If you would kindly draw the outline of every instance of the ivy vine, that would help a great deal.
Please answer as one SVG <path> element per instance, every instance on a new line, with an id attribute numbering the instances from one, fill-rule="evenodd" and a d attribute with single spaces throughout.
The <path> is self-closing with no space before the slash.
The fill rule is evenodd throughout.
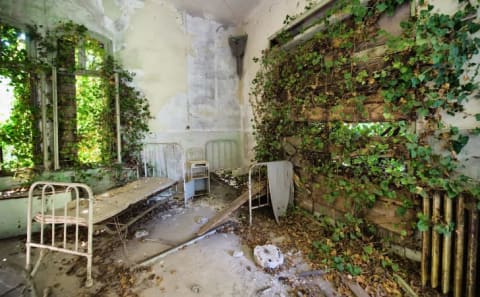
<path id="1" fill-rule="evenodd" d="M 77 127 L 72 127 L 80 137 L 63 150 L 75 152 L 74 161 L 68 169 L 103 167 L 114 166 L 117 159 L 116 142 L 115 98 L 117 90 L 115 80 L 115 74 L 119 75 L 119 86 L 122 153 L 123 166 L 134 167 L 139 165 L 143 139 L 149 129 L 148 122 L 151 118 L 148 99 L 132 86 L 133 73 L 124 70 L 118 62 L 104 51 L 103 45 L 88 35 L 88 28 L 69 21 L 60 23 L 54 29 L 48 30 L 43 34 L 39 33 L 39 26 L 29 26 L 25 33 L 7 24 L 0 24 L 0 76 L 11 78 L 11 84 L 15 92 L 15 104 L 8 121 L 0 126 L 0 141 L 2 145 L 14 145 L 12 164 L 2 164 L 2 169 L 13 170 L 23 167 L 42 169 L 41 136 L 39 127 L 40 115 L 40 103 L 34 94 L 39 82 L 40 73 L 45 75 L 49 81 L 53 66 L 66 77 L 70 77 L 80 90 L 76 96 L 81 98 L 72 98 L 68 100 L 77 100 Z M 17 47 L 20 34 L 26 34 L 36 52 L 35 56 L 26 54 L 28 49 Z M 91 52 L 83 66 L 78 63 L 80 53 L 76 50 L 80 44 L 84 51 Z M 52 121 L 51 97 L 48 101 L 48 120 Z M 87 76 L 77 76 L 79 71 L 87 72 Z M 99 98 L 106 98 L 106 100 L 94 100 Z M 67 62 L 73 58 L 74 63 Z M 95 156 L 90 152 L 96 152 Z"/>
<path id="2" fill-rule="evenodd" d="M 480 115 L 469 114 L 463 104 L 469 100 L 477 100 L 479 67 L 474 58 L 480 51 L 479 25 L 474 19 L 478 8 L 465 1 L 454 15 L 436 13 L 431 5 L 401 24 L 403 32 L 398 36 L 389 34 L 379 28 L 378 21 L 384 14 L 393 14 L 405 1 L 369 1 L 365 5 L 359 0 L 349 1 L 336 1 L 334 5 L 316 25 L 323 25 L 325 29 L 318 32 L 309 40 L 289 50 L 282 46 L 294 38 L 286 31 L 279 35 L 280 44 L 263 52 L 262 57 L 254 60 L 260 64 L 260 70 L 253 81 L 251 101 L 254 111 L 254 123 L 256 142 L 255 151 L 258 162 L 288 158 L 295 163 L 299 181 L 308 193 L 321 188 L 322 197 L 330 201 L 343 197 L 351 201 L 351 212 L 358 216 L 381 196 L 400 201 L 399 214 L 414 207 L 417 202 L 415 197 L 424 196 L 432 190 L 444 190 L 452 198 L 466 192 L 476 198 L 480 197 L 479 181 L 458 173 L 458 155 L 471 137 L 480 134 L 479 125 L 466 132 L 454 126 L 448 128 L 442 120 L 442 114 L 471 116 L 480 121 Z M 331 22 L 331 16 L 347 13 L 352 16 L 341 22 Z M 368 49 L 382 48 L 384 52 L 381 56 L 369 54 Z M 285 23 L 291 22 L 296 17 L 288 16 Z"/>

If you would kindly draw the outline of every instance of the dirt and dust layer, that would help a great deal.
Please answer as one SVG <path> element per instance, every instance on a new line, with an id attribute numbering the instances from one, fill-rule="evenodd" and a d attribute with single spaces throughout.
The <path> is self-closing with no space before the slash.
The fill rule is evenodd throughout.
<path id="1" fill-rule="evenodd" d="M 216 296 L 220 297 L 269 296 L 355 296 L 355 285 L 371 296 L 404 296 L 404 292 L 393 275 L 402 277 L 421 296 L 437 296 L 436 292 L 423 290 L 419 283 L 418 264 L 402 261 L 388 254 L 381 241 L 361 230 L 350 230 L 350 226 L 335 223 L 330 220 L 314 217 L 300 210 L 292 210 L 279 224 L 275 223 L 270 208 L 255 210 L 252 227 L 248 223 L 248 209 L 245 205 L 231 217 L 230 222 L 213 234 L 162 258 L 147 266 L 136 265 L 193 238 L 201 226 L 218 211 L 225 207 L 240 194 L 241 189 L 236 189 L 219 180 L 212 179 L 212 195 L 196 198 L 184 207 L 181 193 L 132 226 L 125 232 L 119 232 L 115 235 L 99 234 L 94 237 L 93 277 L 94 286 L 85 289 L 86 259 L 50 251 L 42 262 L 33 281 L 38 296 L 120 296 L 124 297 L 145 296 Z M 21 237 L 2 241 L 0 245 L 0 276 L 3 267 L 11 266 L 22 267 L 25 262 L 25 238 Z M 282 266 L 274 270 L 261 268 L 253 261 L 253 250 L 257 245 L 272 244 L 280 248 L 286 260 Z M 120 224 L 139 210 L 134 208 L 114 222 Z M 34 260 L 38 255 L 38 251 L 34 251 Z"/>

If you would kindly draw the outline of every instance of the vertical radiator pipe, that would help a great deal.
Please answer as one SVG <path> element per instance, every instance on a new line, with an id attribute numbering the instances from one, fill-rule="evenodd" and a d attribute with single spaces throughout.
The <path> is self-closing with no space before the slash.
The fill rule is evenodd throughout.
<path id="1" fill-rule="evenodd" d="M 439 268 L 440 246 L 440 238 L 439 233 L 432 229 L 432 247 L 431 280 L 431 284 L 432 288 L 437 288 L 439 284 Z M 440 216 L 441 200 L 439 193 L 435 192 L 433 196 L 433 211 L 432 216 L 434 224 Z"/>
<path id="2" fill-rule="evenodd" d="M 47 102 L 46 93 L 47 89 L 46 82 L 46 76 L 45 72 L 41 72 L 40 77 L 40 88 L 39 95 L 41 103 L 40 105 L 41 109 L 41 134 L 42 140 L 43 162 L 44 170 L 49 170 L 49 163 L 48 165 L 49 159 L 48 141 L 47 126 Z"/>
<path id="3" fill-rule="evenodd" d="M 122 159 L 121 136 L 121 130 L 120 105 L 120 96 L 119 91 L 120 93 L 119 87 L 120 81 L 118 72 L 116 72 L 115 74 L 114 72 L 115 86 L 115 109 L 116 121 L 117 143 L 117 161 L 120 165 L 122 163 Z"/>
<path id="4" fill-rule="evenodd" d="M 429 227 L 428 229 L 422 233 L 422 247 L 421 270 L 421 274 L 422 286 L 426 287 L 429 277 L 429 262 L 430 256 L 431 240 L 431 232 Z M 431 214 L 430 210 L 431 208 L 430 201 L 430 197 L 423 197 L 423 213 L 430 222 Z"/>
<path id="5" fill-rule="evenodd" d="M 442 267 L 442 290 L 443 294 L 447 294 L 450 290 L 450 275 L 451 267 L 452 245 L 452 241 L 453 231 L 449 234 L 444 234 L 443 237 Z M 446 223 L 448 227 L 452 225 L 452 211 L 453 213 L 452 199 L 447 196 L 449 195 L 443 194 L 444 206 L 444 218 Z"/>
<path id="6" fill-rule="evenodd" d="M 464 265 L 464 253 L 465 243 L 464 236 L 465 214 L 465 207 L 464 198 L 462 194 L 458 199 L 456 213 L 456 221 L 455 225 L 456 227 L 455 234 L 456 232 L 455 251 L 454 277 L 453 297 L 462 297 L 463 273 Z"/>
<path id="7" fill-rule="evenodd" d="M 479 213 L 475 206 L 472 206 L 468 213 L 470 213 L 469 220 L 468 245 L 467 252 L 467 256 L 466 289 L 466 297 L 475 297 L 476 289 L 476 276 L 478 244 L 478 233 Z"/>
<path id="8" fill-rule="evenodd" d="M 52 67 L 52 91 L 53 125 L 53 150 L 54 166 L 54 170 L 58 170 L 60 168 L 59 155 L 59 134 L 58 111 L 58 105 L 57 82 L 57 71 L 56 67 Z"/>

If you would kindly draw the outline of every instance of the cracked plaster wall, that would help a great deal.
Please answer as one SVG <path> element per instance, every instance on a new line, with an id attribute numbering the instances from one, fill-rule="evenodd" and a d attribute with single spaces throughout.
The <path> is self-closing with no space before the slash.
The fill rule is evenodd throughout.
<path id="1" fill-rule="evenodd" d="M 0 16 L 9 21 L 13 21 L 19 24 L 37 24 L 47 28 L 53 28 L 58 21 L 71 20 L 76 23 L 85 25 L 88 29 L 112 40 L 114 54 L 127 69 L 136 73 L 134 84 L 148 97 L 154 118 L 149 124 L 152 132 L 147 141 L 160 142 L 175 142 L 181 144 L 184 149 L 191 147 L 203 147 L 208 140 L 219 139 L 234 139 L 241 142 L 240 131 L 241 125 L 238 95 L 238 79 L 236 75 L 235 61 L 228 46 L 228 36 L 235 34 L 235 29 L 211 19 L 190 15 L 186 12 L 176 9 L 169 0 L 24 0 L 1 0 L 0 5 Z"/>

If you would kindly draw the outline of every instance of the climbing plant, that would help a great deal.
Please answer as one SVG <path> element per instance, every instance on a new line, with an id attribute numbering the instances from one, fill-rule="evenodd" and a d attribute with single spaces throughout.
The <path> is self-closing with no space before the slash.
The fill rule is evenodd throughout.
<path id="1" fill-rule="evenodd" d="M 12 149 L 11 154 L 15 157 L 10 160 L 5 160 L 1 165 L 0 169 L 7 170 L 32 166 L 34 162 L 33 145 L 36 133 L 33 127 L 33 117 L 35 110 L 35 106 L 31 104 L 31 80 L 35 74 L 32 70 L 34 69 L 34 65 L 29 61 L 25 44 L 25 36 L 22 31 L 9 25 L 0 23 L 0 78 L 7 79 L 12 87 L 13 91 L 14 100 L 10 116 L 6 121 L 0 124 L 0 147 L 5 148 L 9 147 Z"/>
<path id="2" fill-rule="evenodd" d="M 480 118 L 479 114 L 469 114 L 463 104 L 469 100 L 477 100 L 478 56 L 480 48 L 479 25 L 474 19 L 478 8 L 467 1 L 462 1 L 459 10 L 450 16 L 437 12 L 429 5 L 401 24 L 401 35 L 392 35 L 379 28 L 378 21 L 384 14 L 393 14 L 405 1 L 337 1 L 314 26 L 324 26 L 311 39 L 292 48 L 286 46 L 293 38 L 286 30 L 278 36 L 279 45 L 264 51 L 261 57 L 254 60 L 261 66 L 253 82 L 251 101 L 254 111 L 254 124 L 256 140 L 255 152 L 258 162 L 289 158 L 295 163 L 300 182 L 308 193 L 321 188 L 322 197 L 330 201 L 343 197 L 350 201 L 350 211 L 358 216 L 381 196 L 402 202 L 397 212 L 403 213 L 417 203 L 413 197 L 424 196 L 432 189 L 443 189 L 453 198 L 464 191 L 480 198 L 480 182 L 458 173 L 458 155 L 472 137 L 478 137 L 480 126 L 467 131 L 454 126 L 448 126 L 441 120 L 444 114 Z M 333 22 L 331 16 L 352 15 L 341 22 Z M 369 53 L 371 48 L 381 48 L 383 52 L 380 56 Z M 288 16 L 285 23 L 291 22 L 296 16 Z"/>
<path id="3" fill-rule="evenodd" d="M 86 27 L 68 21 L 59 23 L 54 29 L 40 33 L 37 26 L 30 26 L 26 33 L 27 37 L 36 51 L 36 55 L 27 55 L 26 47 L 19 49 L 18 40 L 19 30 L 7 25 L 1 25 L 0 64 L 0 76 L 10 77 L 15 91 L 15 103 L 10 119 L 0 127 L 0 142 L 15 146 L 13 153 L 16 164 L 11 164 L 9 168 L 25 167 L 40 168 L 42 164 L 40 131 L 37 124 L 41 120 L 39 99 L 35 96 L 40 74 L 45 74 L 47 83 L 51 80 L 52 66 L 57 70 L 58 86 L 70 85 L 73 94 L 66 92 L 65 101 L 59 102 L 60 124 L 62 129 L 69 125 L 72 137 L 60 152 L 70 157 L 69 169 L 104 166 L 113 166 L 117 159 L 116 140 L 115 99 L 117 88 L 115 74 L 118 73 L 119 79 L 118 89 L 120 101 L 120 111 L 123 163 L 128 166 L 138 165 L 143 138 L 148 131 L 148 121 L 151 117 L 148 101 L 132 84 L 133 74 L 123 69 L 105 50 L 105 45 L 90 36 Z M 52 122 L 53 114 L 51 96 L 47 94 L 47 121 Z M 66 118 L 62 123 L 62 117 L 68 111 L 73 119 Z M 73 112 L 69 109 L 61 110 L 65 104 L 74 107 Z"/>

